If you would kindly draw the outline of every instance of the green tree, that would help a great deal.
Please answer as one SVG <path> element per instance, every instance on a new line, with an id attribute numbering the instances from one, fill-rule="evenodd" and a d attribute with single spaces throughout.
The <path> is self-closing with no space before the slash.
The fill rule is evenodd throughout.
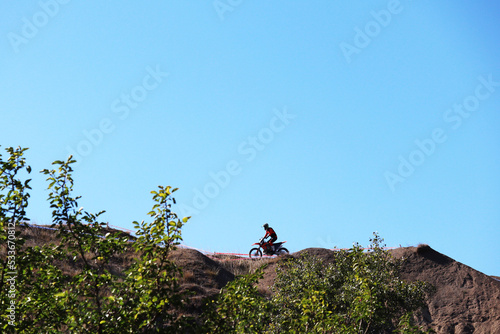
<path id="1" fill-rule="evenodd" d="M 2 314 L 0 320 L 1 332 L 34 333 L 145 333 L 162 332 L 183 333 L 194 330 L 187 317 L 182 316 L 187 300 L 187 295 L 181 292 L 178 280 L 182 273 L 168 258 L 169 253 L 181 240 L 181 229 L 190 217 L 180 219 L 171 209 L 172 195 L 177 189 L 160 186 L 158 191 L 153 191 L 154 206 L 149 215 L 154 218 L 152 223 L 135 222 L 138 239 L 133 243 L 117 234 L 106 233 L 105 223 L 98 221 L 104 211 L 94 214 L 78 208 L 79 196 L 73 196 L 72 165 L 75 161 L 70 157 L 65 161 L 54 161 L 55 168 L 41 171 L 47 176 L 49 195 L 48 199 L 52 210 L 53 223 L 57 236 L 52 243 L 41 246 L 24 247 L 19 231 L 8 232 L 8 225 L 16 225 L 26 220 L 25 213 L 28 197 L 29 181 L 21 182 L 17 176 L 23 169 L 29 173 L 31 169 L 26 165 L 23 154 L 26 149 L 8 149 L 10 156 L 6 161 L 0 160 L 0 222 L 3 232 L 0 238 L 0 251 L 7 255 L 10 239 L 16 239 L 16 267 L 10 267 L 9 257 L 5 256 L 0 264 L 2 272 L 1 291 Z M 110 272 L 111 262 L 128 251 L 136 253 L 135 261 L 122 273 Z M 11 294 L 4 275 L 17 268 L 15 295 Z M 7 308 L 13 299 L 15 306 L 15 321 L 10 320 Z M 67 267 L 71 262 L 76 273 L 64 273 L 62 268 Z"/>
<path id="2" fill-rule="evenodd" d="M 20 290 L 20 280 L 18 275 L 23 264 L 19 256 L 19 252 L 24 244 L 24 240 L 20 236 L 19 225 L 28 220 L 26 216 L 26 208 L 28 204 L 28 200 L 30 196 L 28 190 L 31 189 L 29 185 L 30 180 L 21 180 L 21 174 L 24 172 L 28 174 L 31 172 L 31 167 L 26 164 L 24 153 L 28 148 L 5 148 L 9 156 L 5 161 L 0 153 L 0 253 L 1 257 L 0 262 L 0 302 L 1 304 L 0 327 L 4 333 L 15 332 L 15 325 L 19 322 L 21 317 L 20 306 L 18 302 Z"/>
<path id="3" fill-rule="evenodd" d="M 78 208 L 79 196 L 73 196 L 72 164 L 76 161 L 70 157 L 65 161 L 54 161 L 56 168 L 42 171 L 48 178 L 50 194 L 48 198 L 52 212 L 52 227 L 57 229 L 57 238 L 60 243 L 25 251 L 27 256 L 33 260 L 25 270 L 22 278 L 26 286 L 31 286 L 24 300 L 27 309 L 25 316 L 30 320 L 23 323 L 18 330 L 32 332 L 33 328 L 42 328 L 46 331 L 59 331 L 103 333 L 110 332 L 116 327 L 112 321 L 119 317 L 111 291 L 119 284 L 119 277 L 110 273 L 109 266 L 111 259 L 124 251 L 127 247 L 127 240 L 116 235 L 105 234 L 103 229 L 106 224 L 97 220 L 104 211 L 94 214 Z M 73 275 L 64 275 L 57 265 L 56 260 L 75 262 L 78 272 Z M 44 311 L 43 306 L 47 306 Z"/>
<path id="4" fill-rule="evenodd" d="M 280 307 L 279 311 L 274 313 L 271 332 L 282 332 L 299 333 L 303 332 L 314 333 L 329 332 L 333 331 L 347 333 L 351 331 L 344 324 L 341 303 L 334 304 L 336 298 L 335 294 L 342 286 L 343 282 L 340 273 L 333 265 L 325 266 L 320 259 L 309 256 L 303 256 L 297 259 L 291 258 L 278 265 L 276 269 L 276 278 L 272 289 L 274 293 L 272 302 Z"/>
<path id="5" fill-rule="evenodd" d="M 278 267 L 274 288 L 273 304 L 283 305 L 284 310 L 274 315 L 274 329 L 278 332 L 303 332 L 324 333 L 328 332 L 355 333 L 390 333 L 397 331 L 404 333 L 415 333 L 415 328 L 411 326 L 412 313 L 424 305 L 425 295 L 431 288 L 423 282 L 405 282 L 399 278 L 401 261 L 394 259 L 382 246 L 382 239 L 375 233 L 367 252 L 357 243 L 353 248 L 336 253 L 334 262 L 328 265 L 322 264 L 319 259 L 307 256 L 286 261 Z"/>
<path id="6" fill-rule="evenodd" d="M 127 317 L 123 319 L 130 333 L 147 333 L 168 331 L 174 333 L 185 333 L 192 330 L 192 319 L 182 315 L 187 303 L 188 294 L 180 292 L 179 278 L 183 273 L 168 257 L 171 250 L 182 240 L 181 229 L 190 217 L 179 218 L 171 209 L 171 203 L 176 203 L 172 195 L 178 188 L 159 186 L 158 191 L 152 191 L 154 204 L 149 214 L 153 219 L 152 223 L 140 222 L 134 222 L 138 239 L 133 243 L 133 247 L 140 256 L 139 260 L 126 272 L 126 280 L 118 293 Z"/>
<path id="7" fill-rule="evenodd" d="M 263 333 L 268 329 L 271 318 L 272 304 L 258 292 L 256 284 L 263 276 L 264 265 L 251 274 L 240 276 L 228 284 L 214 300 L 209 301 L 206 307 L 208 310 L 205 316 L 205 321 L 203 329 L 203 333 Z"/>

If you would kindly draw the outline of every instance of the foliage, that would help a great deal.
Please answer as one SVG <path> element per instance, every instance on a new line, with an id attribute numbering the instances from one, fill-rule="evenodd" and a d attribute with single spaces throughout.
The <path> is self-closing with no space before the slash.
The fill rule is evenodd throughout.
<path id="1" fill-rule="evenodd" d="M 28 190 L 31 189 L 29 185 L 30 180 L 22 181 L 19 175 L 25 172 L 29 174 L 32 169 L 25 163 L 24 152 L 28 149 L 20 148 L 6 148 L 9 156 L 6 160 L 2 160 L 2 155 L 0 154 L 0 253 L 1 256 L 0 263 L 1 278 L 0 283 L 0 303 L 2 312 L 0 315 L 0 327 L 2 332 L 14 332 L 14 323 L 18 322 L 20 316 L 19 307 L 16 301 L 18 297 L 19 285 L 18 272 L 23 263 L 19 261 L 18 252 L 24 242 L 20 237 L 20 233 L 17 228 L 19 224 L 27 220 L 25 211 L 28 204 L 29 195 Z"/>
<path id="2" fill-rule="evenodd" d="M 256 287 L 257 281 L 263 277 L 263 273 L 264 265 L 251 274 L 239 276 L 233 281 L 228 284 L 214 300 L 208 302 L 206 318 L 203 329 L 204 333 L 228 333 L 232 332 L 241 333 L 262 333 L 269 326 L 272 304 L 259 293 Z"/>
<path id="3" fill-rule="evenodd" d="M 333 295 L 342 285 L 341 278 L 334 266 L 325 266 L 318 258 L 304 256 L 298 260 L 290 259 L 286 260 L 277 267 L 275 283 L 272 288 L 274 292 L 273 303 L 281 306 L 281 310 L 273 315 L 273 321 L 272 332 L 316 332 L 329 332 L 339 328 L 342 320 L 340 310 L 332 304 Z M 342 332 L 349 333 L 345 328 Z"/>
<path id="4" fill-rule="evenodd" d="M 180 218 L 171 211 L 171 202 L 176 202 L 172 195 L 177 189 L 160 186 L 158 191 L 152 191 L 153 199 L 156 203 L 149 215 L 155 219 L 150 223 L 140 222 L 133 222 L 137 230 L 136 234 L 138 238 L 132 245 L 140 255 L 140 259 L 126 273 L 125 287 L 120 290 L 122 301 L 135 295 L 135 300 L 129 305 L 133 305 L 129 312 L 133 317 L 133 321 L 125 327 L 133 329 L 129 333 L 146 332 L 163 332 L 167 327 L 170 332 L 184 333 L 190 329 L 190 319 L 181 316 L 179 312 L 186 303 L 187 295 L 180 292 L 178 278 L 183 272 L 172 262 L 168 260 L 169 253 L 181 239 L 181 228 L 188 221 L 189 217 Z"/>
<path id="5" fill-rule="evenodd" d="M 78 208 L 79 196 L 73 196 L 72 165 L 75 161 L 70 157 L 65 161 L 54 161 L 55 169 L 41 171 L 47 176 L 50 191 L 48 200 L 52 209 L 53 227 L 57 229 L 58 243 L 32 247 L 20 247 L 24 244 L 19 238 L 19 231 L 15 231 L 16 241 L 16 258 L 17 263 L 16 292 L 14 299 L 8 297 L 4 276 L 8 270 L 6 257 L 2 257 L 2 311 L 0 325 L 3 332 L 34 333 L 58 333 L 62 332 L 81 333 L 142 333 L 163 332 L 168 328 L 169 332 L 186 332 L 189 328 L 187 318 L 180 316 L 186 303 L 186 295 L 181 293 L 177 279 L 182 273 L 168 258 L 169 253 L 181 239 L 180 230 L 189 218 L 180 219 L 171 210 L 170 202 L 176 202 L 171 194 L 178 189 L 160 186 L 158 191 L 153 191 L 154 206 L 149 215 L 154 219 L 152 223 L 135 222 L 138 238 L 132 245 L 126 238 L 105 231 L 106 224 L 98 220 L 102 212 L 94 214 Z M 30 168 L 25 166 L 23 154 L 26 149 L 7 149 L 10 155 L 7 161 L 0 160 L 0 198 L 1 202 L 0 221 L 4 232 L 8 223 L 19 223 L 26 220 L 25 210 L 29 196 L 27 192 L 29 180 L 23 183 L 15 177 L 23 168 L 30 172 Z M 129 250 L 139 255 L 133 264 L 123 273 L 110 272 L 112 262 Z M 72 262 L 77 269 L 75 274 L 64 273 L 60 265 L 65 262 Z M 12 299 L 16 307 L 16 319 L 9 324 L 8 306 Z M 2 233 L 0 241 L 4 253 L 9 236 Z"/>
<path id="6" fill-rule="evenodd" d="M 401 321 L 400 331 L 405 333 L 402 326 L 408 323 L 412 313 L 424 305 L 425 294 L 429 287 L 422 282 L 410 283 L 402 281 L 399 277 L 400 262 L 392 258 L 381 246 L 382 239 L 375 233 L 369 249 L 366 253 L 358 243 L 348 250 L 340 251 L 336 254 L 334 263 L 327 265 L 321 263 L 319 259 L 305 256 L 287 261 L 278 268 L 277 275 L 273 289 L 275 293 L 273 302 L 284 306 L 284 311 L 276 315 L 275 328 L 287 332 L 313 332 L 372 333 L 391 333 L 398 329 L 398 325 Z M 402 322 L 403 318 L 408 322 Z"/>

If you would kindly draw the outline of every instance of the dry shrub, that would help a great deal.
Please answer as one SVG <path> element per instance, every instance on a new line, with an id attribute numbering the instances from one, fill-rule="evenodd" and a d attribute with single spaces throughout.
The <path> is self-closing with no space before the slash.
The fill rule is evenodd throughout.
<path id="1" fill-rule="evenodd" d="M 188 270 L 184 270 L 183 273 L 183 274 L 180 279 L 180 283 L 182 284 L 183 283 L 194 282 L 196 281 L 195 276 L 193 271 Z"/>
<path id="2" fill-rule="evenodd" d="M 274 259 L 262 258 L 264 259 L 253 259 L 241 258 L 239 259 L 223 259 L 217 260 L 221 266 L 223 268 L 231 273 L 236 276 L 249 274 L 255 272 L 255 270 L 259 268 L 263 265 L 268 263 Z"/>

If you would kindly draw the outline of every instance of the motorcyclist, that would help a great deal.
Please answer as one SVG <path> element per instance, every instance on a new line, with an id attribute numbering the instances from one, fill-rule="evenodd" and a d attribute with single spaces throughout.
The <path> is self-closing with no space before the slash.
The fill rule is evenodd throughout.
<path id="1" fill-rule="evenodd" d="M 264 241 L 267 237 L 270 237 L 270 239 L 268 242 L 268 244 L 270 248 L 273 252 L 275 251 L 273 243 L 278 239 L 277 235 L 273 228 L 270 227 L 268 223 L 265 223 L 262 227 L 266 230 L 266 234 L 263 238 Z"/>

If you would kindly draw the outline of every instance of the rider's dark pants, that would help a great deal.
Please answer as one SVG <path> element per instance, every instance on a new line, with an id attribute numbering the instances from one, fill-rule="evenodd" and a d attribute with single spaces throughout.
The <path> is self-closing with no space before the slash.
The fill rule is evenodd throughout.
<path id="1" fill-rule="evenodd" d="M 271 238 L 269 241 L 270 245 L 271 245 L 273 250 L 274 250 L 274 245 L 273 245 L 274 243 L 277 239 L 277 237 L 273 237 L 275 238 Z"/>

